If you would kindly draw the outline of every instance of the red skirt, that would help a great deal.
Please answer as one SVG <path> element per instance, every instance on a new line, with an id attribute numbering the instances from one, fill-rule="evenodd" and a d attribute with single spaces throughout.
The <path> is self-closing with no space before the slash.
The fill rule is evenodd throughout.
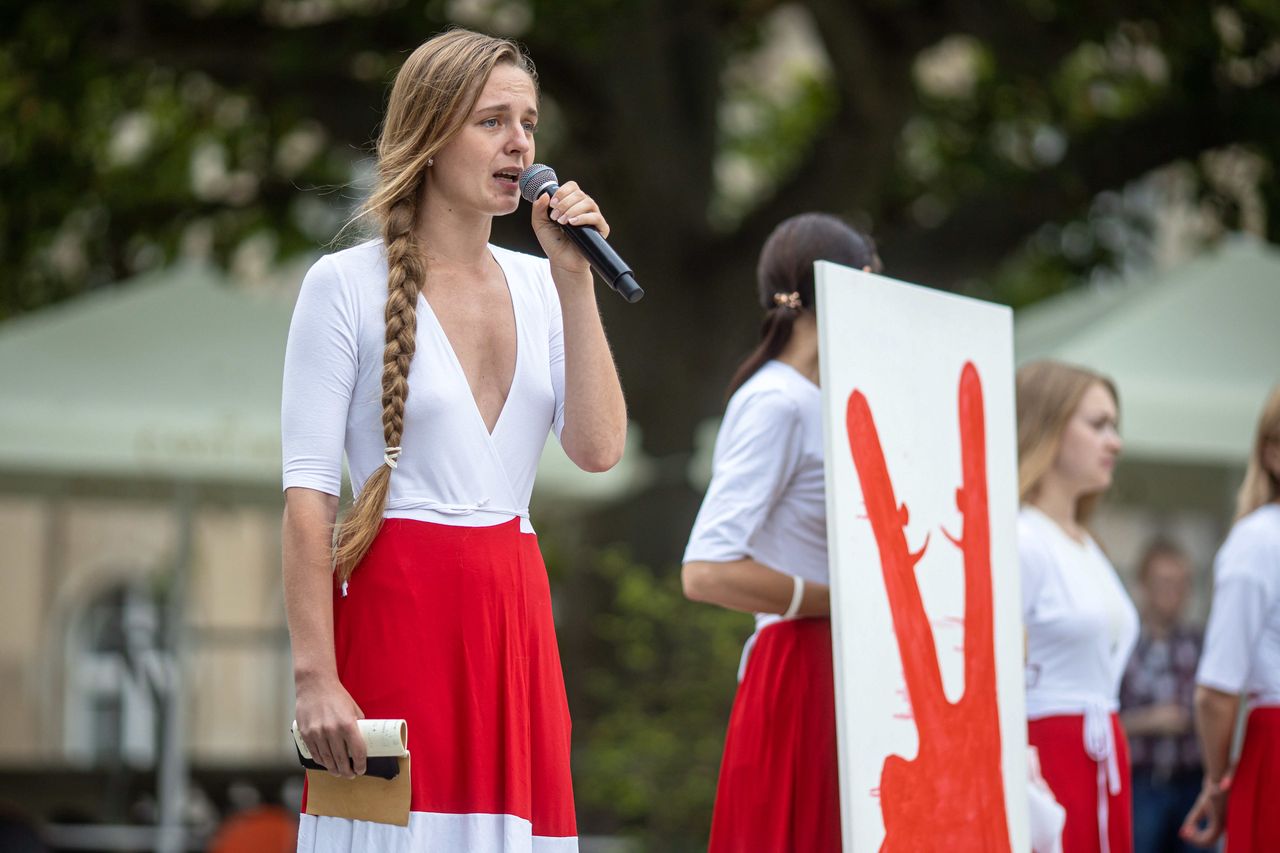
<path id="1" fill-rule="evenodd" d="M 368 718 L 404 718 L 408 724 L 408 745 L 412 758 L 410 824 L 407 828 L 303 815 L 298 850 L 318 851 L 376 850 L 431 851 L 576 850 L 576 825 L 570 773 L 570 722 L 551 609 L 548 580 L 535 535 L 521 533 L 518 519 L 490 527 L 464 527 L 388 518 L 370 550 L 351 576 L 345 596 L 334 587 L 334 634 L 339 678 Z"/>
<path id="2" fill-rule="evenodd" d="M 1067 814 L 1062 840 L 1064 853 L 1098 853 L 1102 850 L 1099 799 L 1100 786 L 1099 773 L 1100 763 L 1089 756 L 1084 747 L 1084 715 L 1062 715 L 1028 721 L 1029 744 L 1037 748 L 1042 776 Z M 1110 716 L 1120 782 L 1118 794 L 1106 793 L 1107 833 L 1110 853 L 1132 853 L 1133 844 L 1130 766 L 1127 739 L 1117 713 Z"/>
<path id="3" fill-rule="evenodd" d="M 1280 850 L 1280 707 L 1255 707 L 1248 715 L 1245 737 L 1229 794 L 1226 821 L 1226 853 L 1248 853 Z"/>
<path id="4" fill-rule="evenodd" d="M 731 713 L 713 817 L 709 853 L 833 853 L 841 849 L 839 798 L 831 627 L 828 619 L 802 619 L 777 623 L 761 630 L 753 649 Z"/>

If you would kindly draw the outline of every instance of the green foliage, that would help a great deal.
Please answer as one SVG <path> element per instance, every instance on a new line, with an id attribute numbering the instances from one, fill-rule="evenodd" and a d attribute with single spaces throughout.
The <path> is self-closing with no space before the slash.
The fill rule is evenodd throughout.
<path id="1" fill-rule="evenodd" d="M 132 2 L 31 0 L 0 7 L 0 175 L 6 192 L 0 215 L 0 320 L 193 254 L 232 267 L 245 248 L 265 249 L 264 264 L 325 245 L 356 201 L 324 190 L 349 187 L 375 129 L 388 77 L 409 49 L 450 22 L 515 36 L 526 43 L 540 67 L 553 146 L 540 146 L 539 156 L 561 158 L 608 202 L 611 222 L 654 279 L 685 285 L 690 323 L 725 314 L 727 327 L 749 328 L 745 309 L 725 309 L 724 291 L 746 274 L 761 237 L 778 217 L 800 209 L 828 209 L 874 228 L 894 274 L 953 288 L 1004 265 L 1045 222 L 1080 222 L 1093 197 L 1179 159 L 1200 170 L 1204 151 L 1246 145 L 1268 165 L 1276 159 L 1279 7 L 1268 0 L 1229 4 L 1174 2 L 1133 7 L 1036 0 L 981 11 L 969 4 L 791 3 L 497 0 L 483 2 L 147 0 Z M 1092 268 L 1042 244 L 1033 249 L 1069 277 Z M 1277 191 L 1274 169 L 1257 181 L 1264 215 Z M 1280 237 L 1280 217 L 1263 216 L 1251 229 Z M 675 190 L 678 202 L 652 190 L 659 182 Z"/>
<path id="2" fill-rule="evenodd" d="M 996 270 L 984 287 L 973 287 L 969 295 L 1000 302 L 1017 309 L 1064 291 L 1076 282 L 1076 272 L 1068 266 L 1050 249 L 1043 248 L 1037 243 L 1023 249 L 1010 258 Z"/>
<path id="3" fill-rule="evenodd" d="M 0 208 L 0 319 L 163 265 L 183 252 L 229 265 L 236 250 L 253 235 L 266 234 L 270 245 L 283 257 L 331 238 L 339 212 L 315 216 L 300 199 L 297 186 L 344 184 L 350 177 L 351 153 L 335 149 L 303 109 L 282 100 L 267 106 L 255 94 L 220 83 L 200 70 L 179 70 L 127 52 L 128 34 L 116 30 L 126 23 L 112 14 L 118 4 L 83 3 L 71 15 L 63 4 L 35 1 L 0 14 L 0 115 L 0 169 L 7 198 Z M 300 142 L 299 131 L 311 131 L 316 143 Z"/>
<path id="4" fill-rule="evenodd" d="M 685 600 L 675 567 L 660 572 L 631 560 L 625 545 L 603 549 L 578 567 L 565 582 L 573 588 L 571 624 L 561 635 L 562 653 L 573 704 L 575 788 L 582 832 L 630 834 L 643 842 L 645 849 L 673 851 L 705 849 L 726 725 L 736 685 L 735 676 L 742 645 L 750 629 L 750 616 Z"/>
<path id="5" fill-rule="evenodd" d="M 709 215 L 713 223 L 727 230 L 750 210 L 762 191 L 771 190 L 794 171 L 822 129 L 835 115 L 838 96 L 832 81 L 821 70 L 800 67 L 768 87 L 745 75 L 734 75 L 725 89 L 719 124 L 718 165 L 722 172 L 717 193 L 712 197 Z M 734 181 L 732 171 L 735 167 L 755 176 L 755 181 Z"/>

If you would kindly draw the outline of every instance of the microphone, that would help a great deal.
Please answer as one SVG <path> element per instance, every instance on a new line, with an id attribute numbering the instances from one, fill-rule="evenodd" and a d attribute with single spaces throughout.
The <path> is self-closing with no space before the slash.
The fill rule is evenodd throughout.
<path id="1" fill-rule="evenodd" d="M 643 297 L 644 292 L 637 283 L 631 270 L 594 226 L 576 226 L 561 223 L 562 230 L 588 261 L 592 269 L 613 289 L 629 303 L 635 303 Z M 523 171 L 519 179 L 521 196 L 532 204 L 542 194 L 554 194 L 559 188 L 558 179 L 553 169 L 543 164 L 534 164 Z"/>

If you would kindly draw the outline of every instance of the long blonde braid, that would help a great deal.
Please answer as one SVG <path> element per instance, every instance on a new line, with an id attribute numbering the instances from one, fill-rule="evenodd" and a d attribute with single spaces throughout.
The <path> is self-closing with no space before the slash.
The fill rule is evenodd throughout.
<path id="1" fill-rule="evenodd" d="M 371 546 L 381 528 L 393 471 L 404 432 L 409 370 L 416 347 L 416 306 L 426 277 L 423 249 L 417 238 L 418 206 L 433 157 L 462 130 L 492 69 L 499 63 L 507 62 L 527 72 L 536 85 L 536 74 L 529 58 L 514 42 L 456 28 L 430 39 L 411 54 L 396 76 L 378 143 L 378 186 L 361 212 L 379 221 L 388 264 L 388 294 L 385 313 L 386 329 L 381 383 L 382 422 L 387 458 L 369 477 L 337 531 L 333 562 L 340 581 L 347 580 Z"/>
<path id="2" fill-rule="evenodd" d="M 388 264 L 388 296 L 385 312 L 386 329 L 382 377 L 382 424 L 386 448 L 399 448 L 403 433 L 405 406 L 409 392 L 408 381 L 409 370 L 416 347 L 416 311 L 418 294 L 425 279 L 422 257 L 414 231 L 416 216 L 416 194 L 408 194 L 392 206 L 382 226 Z M 335 565 L 340 579 L 345 581 L 368 550 L 381 527 L 382 517 L 389 492 L 392 464 L 383 462 L 366 481 L 358 499 L 341 525 L 335 552 Z"/>

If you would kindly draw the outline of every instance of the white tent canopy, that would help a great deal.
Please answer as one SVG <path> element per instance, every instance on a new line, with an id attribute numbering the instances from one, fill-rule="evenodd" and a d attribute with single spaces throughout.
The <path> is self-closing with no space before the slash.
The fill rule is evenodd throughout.
<path id="1" fill-rule="evenodd" d="M 1015 350 L 1018 363 L 1046 357 L 1088 366 L 1114 378 L 1119 388 L 1126 455 L 1151 461 L 1243 465 L 1264 399 L 1280 379 L 1280 249 L 1250 238 L 1236 237 L 1179 268 L 1069 292 L 1019 311 L 1015 317 Z"/>
<path id="2" fill-rule="evenodd" d="M 201 266 L 178 266 L 17 318 L 0 327 L 0 477 L 16 474 L 189 481 L 278 489 L 280 485 L 280 407 L 284 349 L 294 297 L 272 290 L 250 291 L 235 286 L 214 270 Z M 545 453 L 539 470 L 539 492 L 592 500 L 615 498 L 633 488 L 649 474 L 633 428 L 624 462 L 605 475 L 589 475 L 575 468 L 557 447 Z"/>
<path id="3" fill-rule="evenodd" d="M 257 485 L 280 482 L 279 415 L 281 366 L 292 304 L 276 294 L 238 291 L 206 267 L 183 266 L 153 274 L 13 320 L 0 328 L 0 471 L 88 476 L 213 481 Z"/>

